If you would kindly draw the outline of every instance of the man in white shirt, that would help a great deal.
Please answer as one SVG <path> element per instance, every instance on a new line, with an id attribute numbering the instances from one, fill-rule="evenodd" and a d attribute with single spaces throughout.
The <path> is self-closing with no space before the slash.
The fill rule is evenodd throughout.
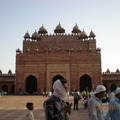
<path id="1" fill-rule="evenodd" d="M 89 99 L 88 104 L 87 108 L 88 106 L 88 111 L 90 120 L 105 120 L 104 112 L 104 108 L 102 104 L 102 101 L 101 101 L 104 96 L 105 98 L 106 94 L 106 88 L 102 85 L 98 85 L 95 91 L 93 96 Z"/>
<path id="2" fill-rule="evenodd" d="M 109 99 L 109 102 L 113 100 L 115 96 L 115 94 L 113 90 L 111 89 L 108 95 Z"/>
<path id="3" fill-rule="evenodd" d="M 106 119 L 104 120 L 120 120 L 120 87 L 118 87 L 115 91 L 115 96 L 113 100 L 111 102 L 110 100 L 109 107 L 108 111 L 106 115 Z"/>

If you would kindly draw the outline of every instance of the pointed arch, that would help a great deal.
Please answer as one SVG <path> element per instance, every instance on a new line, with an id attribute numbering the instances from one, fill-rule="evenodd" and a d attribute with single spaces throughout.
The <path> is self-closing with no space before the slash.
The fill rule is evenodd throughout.
<path id="1" fill-rule="evenodd" d="M 52 86 L 54 82 L 59 79 L 64 79 L 64 77 L 60 75 L 57 75 L 53 77 L 52 82 Z"/>
<path id="2" fill-rule="evenodd" d="M 115 84 L 111 84 L 110 86 L 110 90 L 111 90 L 115 91 L 117 87 L 117 85 Z"/>
<path id="3" fill-rule="evenodd" d="M 14 94 L 15 90 L 15 85 L 12 85 L 11 88 L 11 94 Z"/>
<path id="4" fill-rule="evenodd" d="M 2 91 L 8 92 L 8 86 L 4 84 L 2 87 Z"/>
<path id="5" fill-rule="evenodd" d="M 86 74 L 85 74 L 81 76 L 80 79 L 80 91 L 83 91 L 85 90 L 88 91 L 86 90 L 91 91 L 92 89 L 92 80 L 90 76 Z"/>
<path id="6" fill-rule="evenodd" d="M 37 78 L 35 76 L 31 75 L 27 77 L 26 80 L 26 92 L 29 94 L 34 94 L 32 93 L 37 92 Z"/>

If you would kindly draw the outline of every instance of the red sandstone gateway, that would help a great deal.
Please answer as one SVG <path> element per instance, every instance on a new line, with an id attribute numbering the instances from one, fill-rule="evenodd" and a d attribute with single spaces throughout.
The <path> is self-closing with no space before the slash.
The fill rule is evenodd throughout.
<path id="1" fill-rule="evenodd" d="M 18 49 L 16 52 L 16 83 L 15 88 L 16 88 L 15 92 L 17 93 L 22 92 L 32 93 L 36 92 L 39 93 L 43 91 L 47 91 L 52 90 L 52 85 L 54 81 L 60 78 L 64 78 L 68 80 L 68 88 L 71 92 L 72 91 L 76 88 L 80 90 L 80 91 L 87 90 L 91 91 L 97 84 L 101 84 L 101 58 L 100 49 L 96 47 L 96 43 L 95 34 L 91 31 L 89 36 L 84 32 L 86 31 L 81 31 L 77 25 L 74 26 L 71 34 L 65 34 L 65 29 L 61 26 L 60 22 L 56 27 L 54 31 L 54 34 L 47 34 L 47 31 L 44 26 L 41 27 L 38 32 L 33 33 L 31 37 L 30 36 L 28 32 L 25 34 L 23 42 L 23 49 L 22 51 Z"/>

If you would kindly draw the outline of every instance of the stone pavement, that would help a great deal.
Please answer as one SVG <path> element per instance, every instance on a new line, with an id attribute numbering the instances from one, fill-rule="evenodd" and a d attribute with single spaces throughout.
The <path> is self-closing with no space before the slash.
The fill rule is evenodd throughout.
<path id="1" fill-rule="evenodd" d="M 1 97 L 0 100 L 0 120 L 25 120 L 25 115 L 27 110 L 26 107 L 26 103 L 29 102 L 33 102 L 34 104 L 34 111 L 33 111 L 35 118 L 35 120 L 45 120 L 43 108 L 42 106 L 45 99 L 47 99 L 46 97 L 38 96 L 4 96 L 6 97 Z M 79 106 L 79 110 L 75 110 L 75 112 L 72 107 L 72 109 L 70 117 L 70 120 L 88 120 L 88 114 L 86 109 L 84 109 L 83 105 L 83 101 L 80 101 Z M 68 101 L 73 103 L 73 97 L 69 97 L 69 100 Z"/>

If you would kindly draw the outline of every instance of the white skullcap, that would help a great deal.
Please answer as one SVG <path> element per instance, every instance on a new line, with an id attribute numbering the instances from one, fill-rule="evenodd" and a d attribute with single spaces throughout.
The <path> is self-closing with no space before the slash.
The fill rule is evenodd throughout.
<path id="1" fill-rule="evenodd" d="M 102 85 L 98 85 L 96 88 L 95 92 L 93 93 L 95 94 L 106 91 L 106 88 Z"/>
<path id="2" fill-rule="evenodd" d="M 119 87 L 115 90 L 115 94 L 116 96 L 119 92 L 120 94 L 120 87 Z"/>

